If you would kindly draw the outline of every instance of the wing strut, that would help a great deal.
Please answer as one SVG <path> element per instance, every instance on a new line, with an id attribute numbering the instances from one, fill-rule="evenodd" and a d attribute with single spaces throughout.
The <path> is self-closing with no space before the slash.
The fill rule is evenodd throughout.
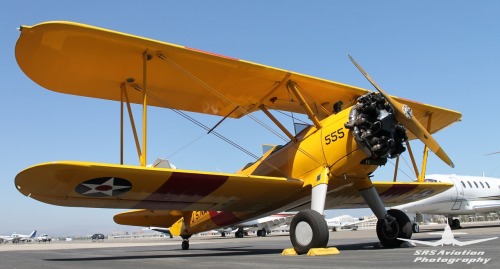
<path id="1" fill-rule="evenodd" d="M 418 181 L 420 182 L 424 182 L 426 170 L 427 161 L 428 157 L 428 151 L 429 149 L 427 145 L 425 145 L 423 155 L 422 165 L 421 170 L 420 176 L 418 177 Z M 432 113 L 428 115 L 427 130 L 431 130 L 432 117 Z"/>
<path id="2" fill-rule="evenodd" d="M 400 156 L 398 155 L 396 159 L 396 161 L 394 173 L 393 182 L 396 182 L 397 180 L 397 175 L 398 171 L 399 163 Z"/>
<path id="3" fill-rule="evenodd" d="M 419 171 L 413 154 L 409 141 L 406 141 L 406 146 L 408 150 L 409 155 L 412 162 L 413 167 L 416 175 L 416 178 L 419 178 Z"/>
<path id="4" fill-rule="evenodd" d="M 137 133 L 137 129 L 135 123 L 128 96 L 125 83 L 121 83 L 120 88 L 121 88 L 120 107 L 120 164 L 124 165 L 124 112 L 123 103 L 125 100 L 127 107 L 128 113 L 134 137 L 135 143 L 141 166 L 145 167 L 147 161 L 146 157 L 147 137 L 147 61 L 152 60 L 152 55 L 145 51 L 142 56 L 143 60 L 143 84 L 142 88 L 143 98 L 142 105 L 143 103 L 142 116 L 142 151 L 139 141 Z M 127 83 L 133 83 L 133 78 L 127 79 Z"/>
<path id="5" fill-rule="evenodd" d="M 123 119 L 124 115 L 123 108 L 123 101 L 125 101 L 127 106 L 127 109 L 131 126 L 132 129 L 135 142 L 137 151 L 139 157 L 139 159 L 142 154 L 141 148 L 140 146 L 134 119 L 129 100 L 126 88 L 126 84 L 122 82 L 121 86 L 121 90 L 122 94 L 121 101 L 121 139 L 120 137 L 121 143 L 121 151 L 120 155 L 121 163 L 123 166 L 123 162 L 124 148 L 123 150 L 124 142 L 123 136 L 124 128 Z"/>
<path id="6" fill-rule="evenodd" d="M 262 103 L 259 107 L 279 128 L 294 142 L 297 142 L 297 139 L 281 124 L 269 111 Z"/>
<path id="7" fill-rule="evenodd" d="M 287 81 L 287 86 L 291 89 L 293 93 L 297 98 L 300 102 L 300 104 L 309 118 L 314 124 L 315 126 L 318 130 L 322 128 L 322 127 L 318 119 L 297 88 L 295 84 L 296 83 L 291 80 Z"/>
<path id="8" fill-rule="evenodd" d="M 142 122 L 142 147 L 143 151 L 140 158 L 140 165 L 144 167 L 146 166 L 147 140 L 147 61 L 151 59 L 152 59 L 152 55 L 148 54 L 147 50 L 143 54 L 143 99 Z"/>

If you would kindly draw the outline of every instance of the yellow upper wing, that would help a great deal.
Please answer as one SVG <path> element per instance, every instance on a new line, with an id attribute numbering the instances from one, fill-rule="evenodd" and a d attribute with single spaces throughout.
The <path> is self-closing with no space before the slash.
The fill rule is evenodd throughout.
<path id="1" fill-rule="evenodd" d="M 261 104 L 273 109 L 303 113 L 300 103 L 292 99 L 285 82 L 291 79 L 297 84 L 318 117 L 322 119 L 331 114 L 333 104 L 342 100 L 344 108 L 356 104 L 356 98 L 369 91 L 364 89 L 233 58 L 213 54 L 185 47 L 72 22 L 47 22 L 32 26 L 23 26 L 16 47 L 16 56 L 19 66 L 33 81 L 46 88 L 57 92 L 113 100 L 121 100 L 120 88 L 122 84 L 127 85 L 129 97 L 131 102 L 142 104 L 143 72 L 144 61 L 147 57 L 147 92 L 149 105 L 223 116 L 238 118 L 257 110 Z M 397 100 L 412 107 L 414 116 L 426 126 L 424 119 L 429 113 L 433 113 L 431 134 L 459 120 L 462 116 L 458 112 L 397 98 Z M 146 51 L 148 57 L 143 56 Z"/>

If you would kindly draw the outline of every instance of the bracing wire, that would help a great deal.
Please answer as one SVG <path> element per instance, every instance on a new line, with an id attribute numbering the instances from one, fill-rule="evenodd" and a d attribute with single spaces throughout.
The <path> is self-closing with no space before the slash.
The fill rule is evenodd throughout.
<path id="1" fill-rule="evenodd" d="M 408 175 L 405 171 L 398 167 L 398 171 L 402 173 L 407 176 L 410 180 L 413 180 L 413 178 Z M 410 166 L 408 164 L 404 157 L 401 154 L 400 156 L 410 169 L 412 170 Z M 395 167 L 396 166 L 391 160 L 387 160 Z"/>
<path id="2" fill-rule="evenodd" d="M 231 104 L 232 104 L 250 118 L 278 137 L 284 141 L 288 141 L 288 138 L 284 136 L 280 133 L 274 129 L 252 115 L 246 110 L 222 94 L 212 87 L 178 64 L 159 52 L 158 51 L 157 55 L 160 59 L 171 64 L 186 75 L 220 98 Z M 321 165 L 322 163 L 313 156 L 307 152 L 303 149 L 297 146 L 294 146 L 296 149 L 317 163 Z M 235 142 L 231 142 L 230 144 Z M 255 159 L 259 159 L 258 157 Z"/>
<path id="3" fill-rule="evenodd" d="M 172 108 L 167 102 L 148 92 L 147 96 L 155 100 L 179 115 L 198 126 L 207 131 L 207 135 L 211 128 L 202 123 L 185 113 L 179 110 Z M 246 154 L 250 156 L 256 160 L 260 160 L 260 157 L 254 154 L 240 145 L 219 133 L 214 130 L 213 129 L 210 133 L 214 135 L 222 140 Z M 271 164 L 265 160 L 261 161 L 273 169 L 281 174 L 286 177 L 288 175 L 282 171 L 278 168 Z M 138 87 L 134 87 L 138 90 L 142 92 L 143 90 Z M 194 141 L 189 144 L 195 143 Z M 197 139 L 196 140 L 200 139 L 201 137 Z M 183 148 L 188 146 L 188 145 Z"/>

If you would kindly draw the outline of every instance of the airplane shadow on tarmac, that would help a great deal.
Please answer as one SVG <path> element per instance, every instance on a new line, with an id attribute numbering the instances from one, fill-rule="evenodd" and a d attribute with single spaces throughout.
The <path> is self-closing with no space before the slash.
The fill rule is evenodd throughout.
<path id="1" fill-rule="evenodd" d="M 230 256 L 263 255 L 268 254 L 280 254 L 282 250 L 278 249 L 251 249 L 243 247 L 237 247 L 233 248 L 223 248 L 203 249 L 205 248 L 183 251 L 180 254 L 178 253 L 154 255 L 128 255 L 120 256 L 98 257 L 76 258 L 48 259 L 43 260 L 50 261 L 76 262 L 81 261 L 95 261 L 118 260 L 132 260 L 166 258 L 178 258 L 201 257 L 211 257 L 215 256 L 219 257 Z M 167 250 L 164 249 L 160 250 L 152 250 L 138 251 L 141 252 L 149 252 L 147 253 L 156 252 L 181 252 L 181 249 Z M 210 251 L 210 253 L 192 253 L 199 251 Z M 128 251 L 131 252 L 136 252 L 134 251 Z"/>

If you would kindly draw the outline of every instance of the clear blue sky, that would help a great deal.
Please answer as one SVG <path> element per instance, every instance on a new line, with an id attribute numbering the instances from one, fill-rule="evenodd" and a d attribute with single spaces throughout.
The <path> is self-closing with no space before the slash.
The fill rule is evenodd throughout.
<path id="1" fill-rule="evenodd" d="M 93 161 L 111 163 L 119 163 L 119 103 L 53 93 L 41 88 L 24 75 L 16 63 L 13 50 L 19 34 L 16 27 L 54 20 L 74 21 L 200 49 L 366 88 L 373 89 L 346 57 L 347 53 L 352 54 L 384 89 L 394 95 L 463 112 L 463 120 L 435 136 L 456 164 L 455 170 L 448 167 L 431 154 L 428 173 L 449 173 L 500 177 L 500 155 L 484 156 L 488 153 L 500 151 L 498 110 L 500 98 L 500 2 L 496 1 L 289 1 L 76 1 L 46 1 L 3 1 L 0 5 L 0 69 L 2 98 L 0 108 L 1 132 L 0 207 L 1 211 L 0 234 L 27 233 L 36 228 L 41 231 L 64 226 L 80 227 L 113 224 L 112 217 L 119 210 L 69 208 L 47 205 L 21 195 L 15 188 L 13 182 L 17 173 L 28 166 L 43 162 L 61 160 Z M 169 157 L 179 168 L 212 171 L 234 172 L 253 159 L 199 128 L 168 110 L 151 109 L 148 156 L 150 163 L 157 157 Z M 262 143 L 282 143 L 277 137 L 248 120 L 228 120 L 217 130 L 256 154 L 260 154 Z M 375 172 L 376 180 L 392 180 L 393 165 L 389 164 Z M 132 138 L 128 132 L 127 164 L 138 164 Z M 194 115 L 197 119 L 211 127 L 219 118 Z M 410 177 L 400 173 L 400 179 L 407 181 L 413 176 L 403 163 L 402 168 Z M 419 143 L 412 143 L 415 154 L 420 157 L 422 149 Z M 180 148 L 198 138 L 197 142 L 171 157 Z M 335 216 L 346 211 L 328 213 Z"/>

